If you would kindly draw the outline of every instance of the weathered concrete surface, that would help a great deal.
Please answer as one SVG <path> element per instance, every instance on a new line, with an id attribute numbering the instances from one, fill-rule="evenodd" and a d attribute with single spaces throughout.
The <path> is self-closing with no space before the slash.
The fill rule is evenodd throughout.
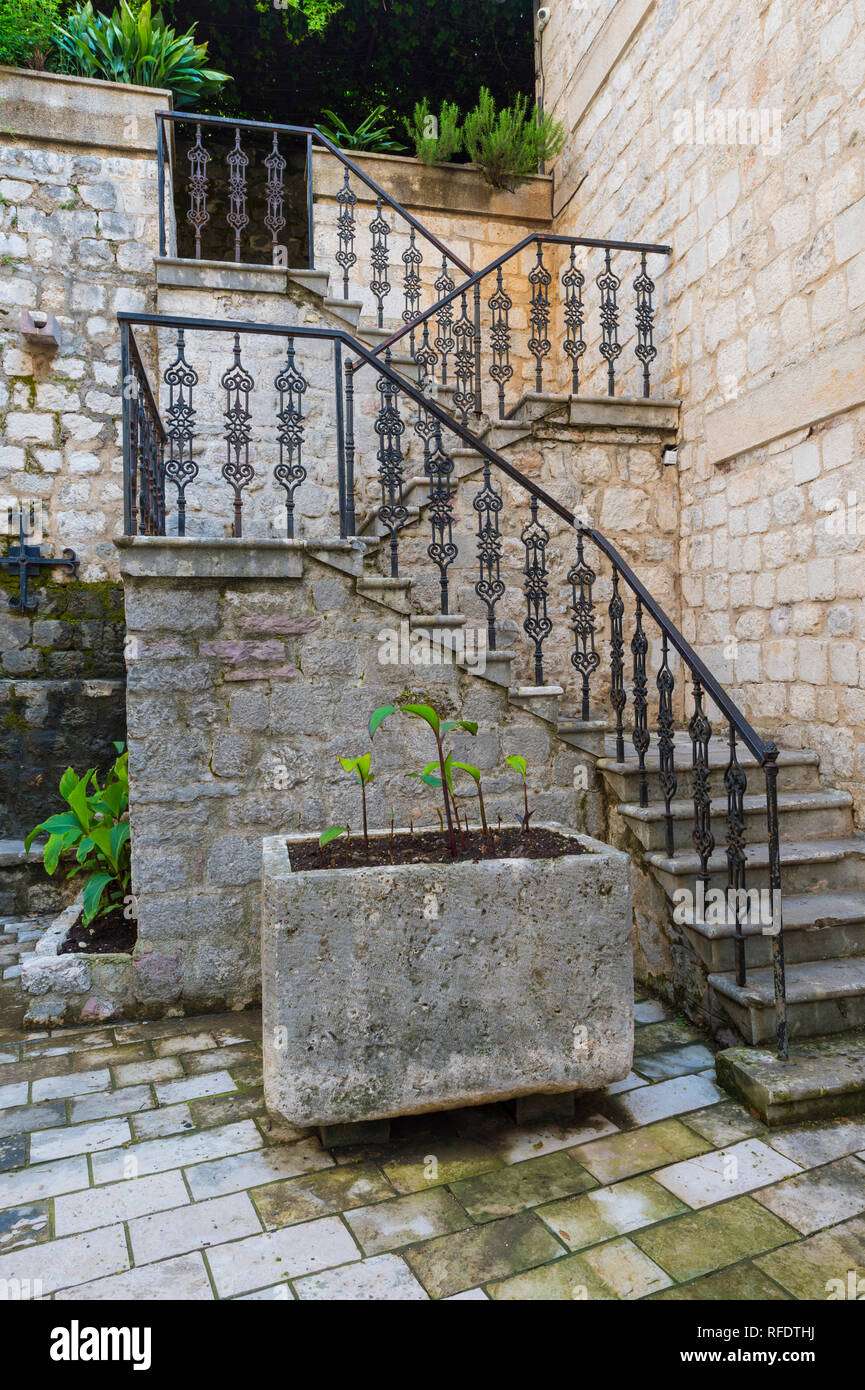
<path id="1" fill-rule="evenodd" d="M 740 1099 L 769 1126 L 865 1113 L 865 1032 L 851 1033 L 793 1044 L 788 1062 L 782 1062 L 769 1050 L 754 1048 L 732 1048 L 718 1054 L 716 1060 L 718 1080 L 725 1089 Z"/>
<path id="2" fill-rule="evenodd" d="M 628 1074 L 633 1056 L 631 901 L 628 857 L 589 837 L 574 835 L 590 852 L 554 860 L 514 860 L 449 864 L 414 864 L 372 869 L 291 872 L 290 838 L 268 837 L 263 850 L 262 972 L 265 1094 L 270 1112 L 293 1124 L 336 1124 L 478 1104 L 534 1093 L 595 1090 Z"/>

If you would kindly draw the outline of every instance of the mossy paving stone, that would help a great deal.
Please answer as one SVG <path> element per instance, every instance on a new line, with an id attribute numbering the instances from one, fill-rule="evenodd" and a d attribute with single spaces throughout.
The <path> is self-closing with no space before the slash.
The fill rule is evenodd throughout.
<path id="1" fill-rule="evenodd" d="M 830 1281 L 841 1279 L 846 1285 L 848 1272 L 852 1271 L 858 1280 L 865 1280 L 865 1217 L 860 1216 L 786 1247 L 756 1258 L 754 1264 L 798 1299 L 825 1301 L 833 1290 Z"/>
<path id="2" fill-rule="evenodd" d="M 524 1213 L 461 1232 L 438 1237 L 406 1251 L 404 1257 L 419 1280 L 433 1297 L 441 1298 L 557 1258 L 565 1254 L 562 1247 L 532 1214 Z"/>
<path id="3" fill-rule="evenodd" d="M 44 1057 L 31 1060 L 4 1064 L 3 1069 L 3 1084 L 11 1084 L 67 1074 L 70 1070 L 68 1054 L 55 1057 Z"/>
<path id="4" fill-rule="evenodd" d="M 671 1020 L 645 1025 L 635 1029 L 634 1056 L 672 1049 L 691 1043 L 706 1043 L 706 1033 L 685 1021 Z"/>
<path id="5" fill-rule="evenodd" d="M 428 1191 L 408 1194 L 347 1212 L 344 1218 L 367 1256 L 398 1250 L 402 1248 L 436 1236 L 463 1230 L 471 1226 L 471 1220 L 453 1196 L 444 1187 L 435 1187 Z"/>
<path id="6" fill-rule="evenodd" d="M 261 1087 L 238 1095 L 229 1095 L 214 1097 L 204 1097 L 191 1101 L 191 1108 L 196 1122 L 199 1126 L 204 1127 L 241 1120 L 264 1113 L 264 1096 Z"/>
<path id="7" fill-rule="evenodd" d="M 597 1180 L 565 1152 L 557 1152 L 518 1163 L 503 1170 L 495 1170 L 477 1177 L 450 1183 L 454 1195 L 475 1221 L 483 1223 L 533 1207 L 556 1198 L 582 1193 L 597 1185 Z"/>
<path id="8" fill-rule="evenodd" d="M 26 1157 L 26 1137 L 22 1134 L 0 1140 L 0 1173 L 24 1166 Z"/>
<path id="9" fill-rule="evenodd" d="M 729 1100 L 689 1113 L 681 1118 L 683 1123 L 719 1148 L 746 1138 L 757 1137 L 768 1140 L 770 1130 L 737 1101 Z"/>
<path id="10" fill-rule="evenodd" d="M 48 1241 L 50 1234 L 50 1222 L 49 1205 L 47 1201 L 39 1201 L 0 1211 L 0 1255 Z"/>
<path id="11" fill-rule="evenodd" d="M 649 1295 L 647 1301 L 790 1301 L 792 1296 L 780 1287 L 748 1261 L 738 1264 L 702 1277 L 686 1284 L 672 1286 L 668 1289 Z"/>
<path id="12" fill-rule="evenodd" d="M 71 1055 L 71 1068 L 73 1072 L 87 1071 L 106 1066 L 120 1065 L 153 1059 L 153 1051 L 148 1043 L 120 1045 L 108 1048 L 101 1048 Z"/>
<path id="13" fill-rule="evenodd" d="M 248 1062 L 241 1065 L 232 1065 L 228 1071 L 240 1090 L 259 1089 L 263 1086 L 263 1065 L 260 1059 Z"/>
<path id="14" fill-rule="evenodd" d="M 0 1111 L 0 1138 L 61 1126 L 66 1123 L 66 1105 L 64 1100 L 53 1100 L 5 1108 Z"/>
<path id="15" fill-rule="evenodd" d="M 648 1226 L 691 1209 L 649 1177 L 643 1176 L 627 1180 L 615 1185 L 598 1189 L 585 1195 L 537 1208 L 536 1213 L 571 1250 L 578 1251 L 603 1241 Z"/>
<path id="16" fill-rule="evenodd" d="M 393 1190 L 373 1163 L 363 1163 L 306 1175 L 269 1184 L 252 1190 L 250 1194 L 266 1227 L 272 1229 L 291 1225 L 321 1216 L 375 1203 L 394 1196 Z"/>
<path id="17" fill-rule="evenodd" d="M 675 1119 L 667 1119 L 638 1129 L 612 1135 L 577 1146 L 569 1152 L 602 1183 L 609 1184 L 678 1161 L 685 1160 L 710 1151 L 713 1145 Z"/>
<path id="18" fill-rule="evenodd" d="M 437 1185 L 446 1185 L 506 1166 L 503 1160 L 482 1145 L 467 1139 L 449 1139 L 437 1142 L 432 1137 L 428 1145 L 400 1155 L 382 1163 L 383 1171 L 398 1193 L 419 1191 Z"/>
<path id="19" fill-rule="evenodd" d="M 694 1278 L 798 1239 L 798 1233 L 772 1213 L 759 1206 L 752 1198 L 745 1196 L 696 1212 L 673 1219 L 651 1229 L 634 1235 L 634 1242 L 679 1282 Z"/>
<path id="20" fill-rule="evenodd" d="M 177 1054 L 186 1075 L 199 1075 L 210 1071 L 227 1069 L 237 1081 L 237 1073 L 242 1068 L 256 1068 L 261 1072 L 261 1048 L 252 1043 L 243 1043 L 224 1047 L 217 1047 L 207 1050 Z"/>
<path id="21" fill-rule="evenodd" d="M 865 1162 L 851 1155 L 781 1181 L 755 1194 L 757 1201 L 794 1227 L 799 1234 L 810 1235 L 823 1228 L 836 1225 L 842 1221 L 861 1214 L 865 1208 Z"/>
<path id="22" fill-rule="evenodd" d="M 617 1296 L 585 1261 L 581 1255 L 568 1255 L 554 1262 L 487 1286 L 485 1291 L 494 1301 L 609 1301 L 616 1300 Z"/>

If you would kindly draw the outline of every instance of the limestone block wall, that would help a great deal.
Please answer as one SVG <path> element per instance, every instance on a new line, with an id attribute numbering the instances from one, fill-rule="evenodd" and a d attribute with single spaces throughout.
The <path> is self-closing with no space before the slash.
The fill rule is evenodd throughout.
<path id="1" fill-rule="evenodd" d="M 865 331 L 865 172 L 861 157 L 865 39 L 861 5 L 834 0 L 819 4 L 681 0 L 586 0 L 579 31 L 571 27 L 569 5 L 555 5 L 543 41 L 547 109 L 567 126 L 568 145 L 554 168 L 556 230 L 671 242 L 674 256 L 658 280 L 656 379 L 665 394 L 683 399 L 679 479 L 683 531 L 680 548 L 685 630 L 720 676 L 731 677 L 751 719 L 771 732 L 820 748 L 825 777 L 855 793 L 859 818 L 865 810 L 865 747 L 861 719 L 862 675 L 855 649 L 865 627 L 862 584 L 863 538 L 862 413 L 865 381 L 861 368 Z M 849 518 L 840 532 L 828 524 L 843 505 Z"/>
<path id="2" fill-rule="evenodd" d="M 133 883 L 140 917 L 136 972 L 149 982 L 138 998 L 144 1012 L 242 1007 L 258 998 L 261 850 L 263 836 L 299 830 L 317 835 L 330 823 L 360 825 L 357 795 L 336 759 L 368 749 L 367 717 L 375 706 L 411 697 L 430 699 L 440 710 L 478 720 L 479 734 L 457 738 L 453 747 L 483 769 L 488 813 L 507 818 L 519 804 L 518 781 L 502 763 L 507 754 L 520 751 L 529 759 L 531 794 L 538 813 L 580 828 L 599 829 L 600 799 L 591 770 L 587 790 L 575 786 L 574 769 L 588 759 L 554 739 L 543 720 L 508 706 L 505 690 L 447 666 L 384 665 L 381 632 L 394 626 L 394 613 L 355 594 L 352 576 L 314 556 L 303 544 L 136 540 L 120 547 L 130 635 L 127 648 Z M 423 725 L 405 718 L 381 729 L 373 746 L 376 779 L 370 794 L 370 823 L 437 824 L 430 793 L 404 774 L 423 766 L 432 754 Z"/>
<path id="3" fill-rule="evenodd" d="M 152 258 L 156 245 L 155 109 L 170 102 L 170 93 L 2 67 L 0 75 L 0 489 L 3 519 L 11 502 L 39 508 L 44 554 L 72 547 L 81 561 L 77 578 L 51 570 L 30 586 L 40 605 L 32 615 L 19 615 L 5 605 L 18 580 L 0 575 L 0 827 L 15 838 L 57 807 L 57 782 L 68 762 L 81 769 L 107 761 L 112 740 L 124 737 L 123 605 L 113 541 L 122 512 L 122 466 L 119 442 L 121 395 L 117 309 L 154 309 Z M 31 308 L 53 314 L 60 332 L 57 350 L 31 348 L 20 333 L 20 313 Z"/>

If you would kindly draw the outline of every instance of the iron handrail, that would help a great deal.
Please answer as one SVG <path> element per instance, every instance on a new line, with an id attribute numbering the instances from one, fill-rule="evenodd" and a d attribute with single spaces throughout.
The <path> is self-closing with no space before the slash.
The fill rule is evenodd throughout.
<path id="1" fill-rule="evenodd" d="M 182 315 L 143 314 L 132 311 L 118 311 L 118 322 L 169 328 L 188 328 L 211 332 L 242 333 L 339 341 L 391 381 L 395 386 L 509 478 L 568 525 L 588 538 L 606 555 L 704 688 L 715 705 L 734 727 L 761 766 L 771 759 L 770 746 L 764 742 L 697 653 L 609 540 L 594 528 L 583 525 L 571 510 L 559 502 L 502 455 L 386 363 L 377 358 L 375 352 L 345 330 L 320 326 L 264 324 L 246 321 L 193 318 Z M 349 379 L 356 368 L 348 359 L 344 365 Z"/>
<path id="2" fill-rule="evenodd" d="M 205 116 L 187 112 L 162 110 L 155 113 L 159 137 L 158 143 L 160 191 L 163 187 L 163 145 L 161 137 L 161 121 L 182 122 L 298 135 L 319 143 L 338 159 L 343 165 L 422 236 L 465 275 L 471 275 L 471 268 L 384 189 L 317 128 L 269 122 L 238 120 L 228 117 Z M 164 199 L 160 197 L 159 215 L 160 221 L 160 255 L 165 255 Z M 307 174 L 309 190 L 313 187 L 311 167 Z"/>
<path id="3" fill-rule="evenodd" d="M 550 233 L 530 233 L 480 270 L 470 273 L 467 279 L 410 322 L 406 323 L 374 348 L 375 356 L 389 349 L 408 333 L 417 331 L 424 322 L 440 312 L 443 308 L 480 283 L 487 275 L 496 270 L 528 246 L 535 244 L 558 244 L 606 250 L 619 250 L 647 254 L 672 254 L 672 247 L 667 245 L 570 236 Z"/>
<path id="4" fill-rule="evenodd" d="M 137 378 L 138 383 L 143 390 L 150 407 L 155 422 L 160 434 L 160 440 L 164 445 L 167 441 L 167 434 L 159 410 L 158 405 L 154 397 L 145 366 L 143 362 L 138 344 L 132 333 L 129 339 L 130 354 L 134 357 L 138 369 Z"/>

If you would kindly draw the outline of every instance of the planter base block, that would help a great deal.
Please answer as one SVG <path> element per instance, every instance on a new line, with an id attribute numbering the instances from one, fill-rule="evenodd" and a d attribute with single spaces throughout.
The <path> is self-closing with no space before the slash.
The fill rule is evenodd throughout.
<path id="1" fill-rule="evenodd" d="M 550 1120 L 555 1121 L 571 1119 L 575 1112 L 575 1099 L 576 1093 L 571 1091 L 551 1094 L 531 1094 L 519 1097 L 507 1103 L 507 1107 L 517 1124 L 527 1124 Z"/>
<path id="2" fill-rule="evenodd" d="M 319 1137 L 323 1148 L 331 1149 L 371 1143 L 386 1143 L 390 1137 L 390 1120 L 385 1118 L 359 1122 L 318 1125 Z"/>

